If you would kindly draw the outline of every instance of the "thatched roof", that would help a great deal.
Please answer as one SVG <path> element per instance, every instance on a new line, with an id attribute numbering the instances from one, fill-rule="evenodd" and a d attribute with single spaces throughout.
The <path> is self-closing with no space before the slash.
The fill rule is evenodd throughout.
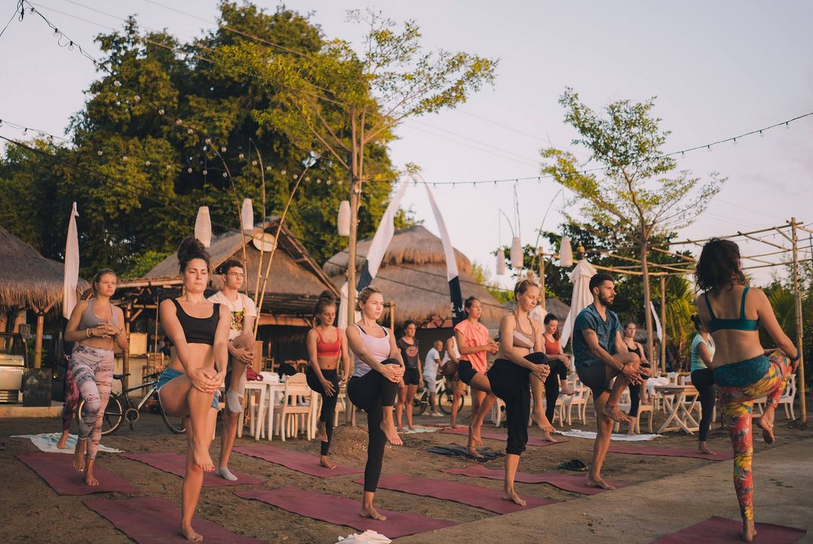
<path id="1" fill-rule="evenodd" d="M 263 313 L 310 315 L 319 294 L 325 290 L 332 290 L 337 297 L 338 292 L 330 280 L 295 236 L 283 225 L 280 233 L 279 242 L 265 290 Z M 169 287 L 181 285 L 182 281 L 179 272 L 177 253 L 173 253 L 147 273 L 143 278 L 121 281 L 121 287 L 162 286 Z M 249 295 L 254 296 L 260 264 L 260 251 L 251 242 L 253 238 L 259 238 L 264 231 L 267 236 L 276 234 L 279 218 L 274 217 L 259 225 L 250 233 L 245 234 L 247 246 L 246 279 Z M 213 268 L 232 258 L 243 263 L 242 236 L 240 232 L 232 231 L 213 238 L 209 251 Z M 262 271 L 264 275 L 270 253 L 266 250 L 263 256 Z M 220 278 L 216 274 L 213 278 L 213 288 L 220 289 Z"/>
<path id="2" fill-rule="evenodd" d="M 39 310 L 49 310 L 61 307 L 63 294 L 64 268 L 62 263 L 45 258 L 31 246 L 0 227 L 0 308 L 29 307 Z M 79 278 L 78 293 L 88 289 L 89 283 Z"/>
<path id="3" fill-rule="evenodd" d="M 396 231 L 383 259 L 382 264 L 372 285 L 381 289 L 386 301 L 396 303 L 395 322 L 402 323 L 409 318 L 424 324 L 434 319 L 436 324 L 451 318 L 451 310 L 444 253 L 441 240 L 421 225 Z M 455 250 L 463 298 L 473 295 L 480 299 L 483 305 L 483 322 L 490 328 L 495 328 L 504 313 L 503 308 L 483 286 L 476 283 L 470 276 L 471 263 L 465 255 Z M 349 258 L 346 250 L 331 257 L 323 267 L 337 286 L 343 284 Z M 358 241 L 357 250 L 357 271 L 362 270 L 364 263 L 364 257 L 369 250 L 372 239 Z"/>
<path id="4" fill-rule="evenodd" d="M 545 305 L 547 313 L 555 315 L 560 322 L 560 325 L 563 324 L 570 311 L 570 306 L 558 299 L 546 297 L 546 303 Z M 516 306 L 515 302 L 512 300 L 504 303 L 503 307 L 508 311 L 513 311 Z"/>

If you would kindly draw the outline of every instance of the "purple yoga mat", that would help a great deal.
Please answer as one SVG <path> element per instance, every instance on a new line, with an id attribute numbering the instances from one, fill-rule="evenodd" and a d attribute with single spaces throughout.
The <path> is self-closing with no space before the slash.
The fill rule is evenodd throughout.
<path id="1" fill-rule="evenodd" d="M 347 466 L 337 465 L 335 469 L 331 470 L 318 465 L 319 458 L 314 455 L 267 446 L 249 447 L 240 446 L 233 449 L 234 452 L 250 456 L 283 466 L 289 469 L 320 478 L 362 473 L 362 469 Z"/>
<path id="2" fill-rule="evenodd" d="M 522 495 L 527 504 L 523 507 L 502 498 L 502 491 L 494 490 L 449 480 L 432 479 L 406 476 L 400 473 L 381 477 L 378 484 L 378 488 L 388 489 L 420 496 L 430 497 L 443 500 L 449 500 L 501 514 L 507 514 L 554 503 L 555 501 Z M 363 479 L 357 479 L 356 483 L 363 484 Z"/>
<path id="3" fill-rule="evenodd" d="M 184 477 L 186 468 L 186 460 L 184 456 L 172 453 L 135 453 L 133 454 L 122 454 L 121 456 L 126 458 L 144 463 L 155 468 L 175 475 L 180 477 Z M 246 485 L 255 485 L 264 483 L 264 480 L 236 471 L 231 471 L 239 479 L 235 481 L 229 481 L 217 476 L 213 473 L 204 473 L 203 487 L 216 487 Z"/>
<path id="4" fill-rule="evenodd" d="M 162 498 L 145 497 L 121 500 L 87 499 L 83 501 L 86 506 L 108 520 L 118 529 L 139 544 L 189 544 L 187 540 L 178 534 L 181 515 L 181 508 L 169 500 Z M 268 544 L 263 541 L 234 534 L 216 523 L 194 516 L 193 521 L 193 528 L 203 536 L 205 544 Z"/>
<path id="5" fill-rule="evenodd" d="M 585 483 L 586 475 L 571 475 L 555 473 L 548 473 L 534 474 L 517 472 L 515 479 L 516 482 L 535 484 L 546 483 L 567 491 L 590 495 L 600 494 L 606 490 L 598 488 L 588 487 Z M 480 465 L 473 465 L 465 468 L 443 469 L 445 473 L 498 480 L 504 480 L 504 470 L 489 469 Z M 614 482 L 607 482 L 618 488 L 625 487 L 625 485 Z"/>
<path id="6" fill-rule="evenodd" d="M 535 436 L 529 436 L 527 445 L 531 446 L 540 447 L 549 446 L 565 442 L 568 440 L 557 437 L 557 442 L 555 443 L 547 441 Z M 507 434 L 503 432 L 484 429 L 481 432 L 481 438 L 486 439 L 501 441 L 505 442 L 507 439 Z M 463 427 L 454 429 L 450 428 L 443 429 L 441 432 L 449 434 L 453 434 L 463 436 L 468 436 L 468 428 Z"/>
<path id="7" fill-rule="evenodd" d="M 705 521 L 689 527 L 678 532 L 664 536 L 651 544 L 695 544 L 699 543 L 708 544 L 740 543 L 739 533 L 742 529 L 742 522 L 714 516 Z M 790 544 L 799 540 L 806 534 L 806 530 L 765 523 L 756 523 L 757 541 L 773 544 Z"/>
<path id="8" fill-rule="evenodd" d="M 693 458 L 716 461 L 721 461 L 733 459 L 733 453 L 730 451 L 723 453 L 718 452 L 713 455 L 703 454 L 696 450 L 671 448 L 659 448 L 644 446 L 610 444 L 609 453 L 632 454 L 643 455 Z"/>
<path id="9" fill-rule="evenodd" d="M 338 525 L 348 526 L 360 531 L 371 529 L 392 539 L 403 536 L 421 533 L 456 525 L 456 522 L 425 517 L 414 513 L 390 511 L 378 508 L 378 512 L 388 518 L 384 521 L 378 521 L 358 516 L 361 503 L 357 500 L 288 487 L 274 490 L 264 490 L 260 489 L 235 492 L 237 496 L 248 499 L 255 499 L 299 515 Z"/>
<path id="10" fill-rule="evenodd" d="M 87 486 L 83 480 L 83 473 L 75 470 L 72 465 L 73 456 L 57 453 L 33 452 L 15 453 L 18 459 L 29 467 L 60 495 L 86 495 L 94 493 L 119 492 L 124 493 L 136 493 L 137 489 L 127 483 L 124 479 L 100 466 L 95 466 L 93 472 L 100 485 L 96 486 Z"/>

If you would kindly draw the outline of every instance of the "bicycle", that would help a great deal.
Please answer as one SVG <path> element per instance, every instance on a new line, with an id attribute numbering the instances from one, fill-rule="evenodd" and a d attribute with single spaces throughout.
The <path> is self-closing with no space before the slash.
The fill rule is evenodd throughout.
<path id="1" fill-rule="evenodd" d="M 450 415 L 453 402 L 453 390 L 447 387 L 444 379 L 438 378 L 435 385 L 435 398 L 437 406 L 443 414 Z M 421 415 L 426 411 L 429 406 L 429 392 L 425 386 L 419 388 L 413 399 L 413 414 Z M 461 409 L 465 399 L 465 397 L 461 397 Z"/>
<path id="2" fill-rule="evenodd" d="M 145 376 L 142 385 L 126 389 L 123 388 L 123 379 L 131 374 L 114 374 L 113 378 L 122 382 L 122 393 L 111 393 L 103 414 L 102 429 L 101 434 L 106 436 L 115 433 L 126 418 L 129 423 L 130 429 L 133 430 L 133 425 L 140 417 L 140 410 L 151 398 L 155 397 L 163 422 L 175 434 L 181 434 L 186 432 L 185 418 L 174 418 L 167 415 L 157 400 L 157 384 L 160 373 L 155 373 Z M 143 398 L 135 406 L 130 399 L 129 393 L 143 389 L 147 390 Z M 76 411 L 77 422 L 81 418 L 85 402 L 83 398 Z"/>

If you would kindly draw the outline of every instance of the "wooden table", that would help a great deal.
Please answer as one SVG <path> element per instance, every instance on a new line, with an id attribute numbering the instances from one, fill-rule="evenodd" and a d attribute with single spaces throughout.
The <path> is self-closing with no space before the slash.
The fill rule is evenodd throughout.
<path id="1" fill-rule="evenodd" d="M 695 408 L 698 399 L 699 393 L 693 385 L 666 385 L 664 386 L 655 386 L 655 392 L 661 395 L 664 401 L 664 407 L 667 412 L 667 418 L 663 424 L 658 430 L 657 433 L 674 430 L 678 431 L 683 430 L 690 434 L 694 434 L 694 432 L 699 430 L 699 423 L 692 417 L 692 412 Z"/>

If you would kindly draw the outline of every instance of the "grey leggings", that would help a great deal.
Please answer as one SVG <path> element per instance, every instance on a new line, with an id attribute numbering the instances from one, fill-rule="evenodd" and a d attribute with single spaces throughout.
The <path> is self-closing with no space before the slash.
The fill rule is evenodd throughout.
<path id="1" fill-rule="evenodd" d="M 79 344 L 74 349 L 71 356 L 71 365 L 77 389 L 84 400 L 84 405 L 79 424 L 79 430 L 78 439 L 87 441 L 87 458 L 91 460 L 95 459 L 100 443 L 102 421 L 112 386 L 114 367 L 114 356 L 113 351 L 94 348 Z"/>

